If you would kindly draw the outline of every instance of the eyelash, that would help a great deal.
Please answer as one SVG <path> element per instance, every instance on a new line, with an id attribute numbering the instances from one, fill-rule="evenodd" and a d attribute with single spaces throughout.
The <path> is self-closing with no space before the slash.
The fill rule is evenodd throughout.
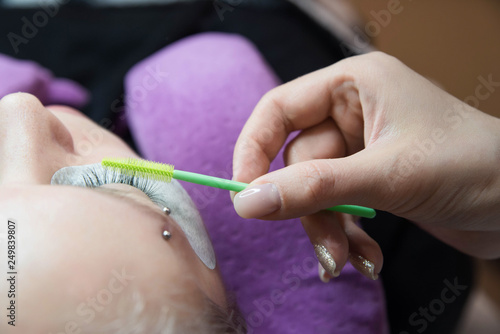
<path id="1" fill-rule="evenodd" d="M 102 169 L 91 168 L 84 174 L 81 175 L 86 187 L 95 188 L 106 184 L 115 183 L 126 184 L 134 187 L 144 192 L 154 203 L 160 203 L 161 201 L 160 197 L 158 196 L 159 192 L 157 181 L 145 178 L 123 174 L 116 170 Z"/>

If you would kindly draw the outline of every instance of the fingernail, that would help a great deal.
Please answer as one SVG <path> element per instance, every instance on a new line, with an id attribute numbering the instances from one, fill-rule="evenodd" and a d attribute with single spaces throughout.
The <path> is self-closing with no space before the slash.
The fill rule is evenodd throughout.
<path id="1" fill-rule="evenodd" d="M 280 209 L 281 205 L 281 199 L 278 191 L 275 185 L 269 183 L 260 185 L 252 186 L 238 193 L 234 198 L 234 206 L 237 213 L 244 218 L 258 218 L 274 212 Z"/>
<path id="2" fill-rule="evenodd" d="M 326 272 L 322 265 L 319 262 L 318 264 L 318 273 L 319 277 L 322 282 L 327 283 L 330 281 L 330 277 Z"/>
<path id="3" fill-rule="evenodd" d="M 314 247 L 316 255 L 319 261 L 326 272 L 327 273 L 332 277 L 338 277 L 340 273 L 336 270 L 336 263 L 329 251 L 327 250 L 325 246 L 317 244 Z"/>
<path id="4" fill-rule="evenodd" d="M 378 279 L 378 275 L 375 271 L 375 267 L 374 263 L 368 260 L 362 256 L 357 254 L 349 254 L 349 259 L 352 265 L 360 272 L 365 276 L 373 280 L 377 280 Z"/>

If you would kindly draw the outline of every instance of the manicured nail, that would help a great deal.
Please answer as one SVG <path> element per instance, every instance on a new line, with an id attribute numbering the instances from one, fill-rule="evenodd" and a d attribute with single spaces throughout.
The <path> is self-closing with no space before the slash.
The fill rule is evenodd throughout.
<path id="1" fill-rule="evenodd" d="M 275 185 L 269 183 L 260 185 L 252 186 L 238 193 L 234 198 L 234 206 L 237 213 L 244 218 L 258 218 L 272 213 L 280 209 L 281 205 L 281 199 L 278 191 Z"/>
<path id="2" fill-rule="evenodd" d="M 349 254 L 349 260 L 353 266 L 354 267 L 365 276 L 373 280 L 377 280 L 378 279 L 378 275 L 375 271 L 375 267 L 374 263 L 368 260 L 362 256 L 357 254 Z"/>
<path id="3" fill-rule="evenodd" d="M 332 277 L 338 277 L 340 273 L 336 270 L 336 263 L 329 251 L 326 248 L 326 247 L 322 245 L 318 244 L 314 245 L 315 252 L 318 259 L 325 271 Z"/>
<path id="4" fill-rule="evenodd" d="M 326 272 L 322 265 L 319 262 L 318 264 L 318 273 L 319 277 L 322 282 L 327 283 L 330 281 L 330 277 Z"/>

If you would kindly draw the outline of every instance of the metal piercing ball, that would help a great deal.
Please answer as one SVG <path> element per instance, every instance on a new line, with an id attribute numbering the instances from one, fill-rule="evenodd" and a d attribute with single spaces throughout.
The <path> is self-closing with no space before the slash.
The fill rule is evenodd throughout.
<path id="1" fill-rule="evenodd" d="M 163 209 L 162 209 L 165 214 L 170 215 L 171 211 L 168 207 L 163 207 Z"/>
<path id="2" fill-rule="evenodd" d="M 171 233 L 169 231 L 165 230 L 164 230 L 162 234 L 164 239 L 167 240 L 169 240 L 171 237 Z"/>

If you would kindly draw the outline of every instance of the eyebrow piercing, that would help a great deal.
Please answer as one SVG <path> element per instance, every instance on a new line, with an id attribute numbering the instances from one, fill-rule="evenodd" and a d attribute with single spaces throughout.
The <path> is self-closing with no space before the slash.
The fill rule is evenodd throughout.
<path id="1" fill-rule="evenodd" d="M 162 234 L 164 239 L 167 240 L 169 240 L 171 237 L 171 233 L 169 231 L 165 230 L 164 230 Z"/>
<path id="2" fill-rule="evenodd" d="M 169 240 L 171 237 L 171 233 L 169 231 L 165 230 L 162 233 L 162 235 L 165 240 Z M 171 211 L 168 207 L 163 207 L 162 211 L 167 215 L 170 215 Z"/>

